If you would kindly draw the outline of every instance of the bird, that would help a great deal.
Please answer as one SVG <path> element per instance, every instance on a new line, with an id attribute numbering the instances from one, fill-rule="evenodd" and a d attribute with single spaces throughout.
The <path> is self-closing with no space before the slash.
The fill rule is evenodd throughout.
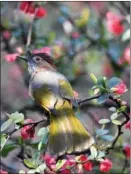
<path id="1" fill-rule="evenodd" d="M 49 113 L 50 124 L 49 127 L 49 134 L 47 146 L 46 150 L 49 154 L 58 156 L 58 157 L 66 154 L 70 154 L 81 153 L 87 151 L 95 142 L 93 137 L 85 128 L 80 121 L 75 115 L 73 107 L 79 105 L 75 98 L 71 85 L 65 76 L 57 71 L 51 56 L 45 53 L 39 53 L 35 54 L 29 53 L 27 57 L 19 57 L 27 62 L 28 66 L 28 70 L 30 75 L 29 86 L 29 93 L 32 99 Z"/>

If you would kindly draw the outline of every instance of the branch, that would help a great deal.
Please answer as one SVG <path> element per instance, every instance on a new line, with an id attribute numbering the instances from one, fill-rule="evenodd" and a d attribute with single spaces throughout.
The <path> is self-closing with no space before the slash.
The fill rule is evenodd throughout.
<path id="1" fill-rule="evenodd" d="M 0 150 L 1 151 L 2 151 L 5 145 L 6 145 L 12 134 L 19 130 L 25 126 L 32 125 L 32 127 L 35 127 L 39 124 L 43 122 L 47 123 L 45 124 L 45 128 L 48 124 L 47 119 L 45 118 L 42 120 L 30 123 L 28 123 L 21 125 L 19 129 L 14 129 L 9 133 L 8 134 L 6 140 L 4 144 Z"/>
<path id="2" fill-rule="evenodd" d="M 101 95 L 96 95 L 98 96 L 94 96 L 81 100 L 78 101 L 79 106 L 87 105 L 85 103 L 89 101 L 94 99 L 98 99 Z"/>
<path id="3" fill-rule="evenodd" d="M 27 38 L 26 49 L 27 51 L 29 49 L 31 42 L 31 38 L 32 34 L 33 24 L 35 16 L 36 15 L 34 15 L 30 23 L 28 34 Z"/>
<path id="4" fill-rule="evenodd" d="M 113 141 L 111 146 L 106 149 L 107 155 L 109 152 L 109 150 L 114 149 L 114 145 L 115 146 L 117 141 L 122 134 L 123 134 L 122 129 L 122 128 L 130 119 L 128 115 L 125 111 L 122 111 L 122 113 L 125 117 L 125 121 L 122 122 L 122 124 L 117 126 L 117 130 L 118 130 L 115 138 L 114 141 Z M 119 101 L 111 96 L 109 96 L 109 99 L 116 103 L 119 108 L 121 107 L 121 105 Z"/>

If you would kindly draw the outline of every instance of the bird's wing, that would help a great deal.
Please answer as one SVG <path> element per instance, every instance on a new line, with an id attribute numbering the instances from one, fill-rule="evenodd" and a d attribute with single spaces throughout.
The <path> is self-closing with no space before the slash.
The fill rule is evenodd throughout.
<path id="1" fill-rule="evenodd" d="M 61 97 L 65 99 L 70 100 L 74 106 L 78 106 L 78 104 L 74 96 L 73 90 L 69 82 L 65 79 L 61 79 L 57 82 L 59 83 L 59 88 Z"/>

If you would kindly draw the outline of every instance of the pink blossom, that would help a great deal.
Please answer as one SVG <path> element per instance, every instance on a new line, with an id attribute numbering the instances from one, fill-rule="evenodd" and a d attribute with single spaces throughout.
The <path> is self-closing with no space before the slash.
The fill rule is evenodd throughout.
<path id="1" fill-rule="evenodd" d="M 20 54 L 16 53 L 12 53 L 14 54 L 8 54 L 5 56 L 5 60 L 8 62 L 13 62 L 18 58 L 16 57 Z"/>
<path id="2" fill-rule="evenodd" d="M 1 169 L 0 172 L 0 174 L 8 174 L 8 172 Z"/>
<path id="3" fill-rule="evenodd" d="M 127 90 L 127 89 L 126 85 L 122 82 L 121 83 L 117 85 L 110 89 L 114 92 L 114 93 L 120 95 L 126 92 Z"/>
<path id="4" fill-rule="evenodd" d="M 17 47 L 16 50 L 19 54 L 22 54 L 23 53 L 23 49 L 21 47 Z"/>
<path id="5" fill-rule="evenodd" d="M 45 162 L 48 167 L 53 170 L 56 168 L 56 159 L 52 156 L 48 154 L 44 154 L 46 155 L 42 156 L 42 158 Z"/>
<path id="6" fill-rule="evenodd" d="M 123 17 L 112 12 L 107 12 L 106 17 L 107 20 L 106 23 L 108 31 L 114 35 L 114 36 L 118 36 L 122 34 L 124 32 L 125 28 L 123 24 L 121 22 L 123 18 Z"/>
<path id="7" fill-rule="evenodd" d="M 34 127 L 31 125 L 26 125 L 28 126 L 24 126 L 21 130 L 21 136 L 23 139 L 27 139 L 34 138 L 35 131 L 35 127 Z M 25 120 L 25 123 L 31 123 L 34 121 L 32 119 L 29 119 Z"/>
<path id="8" fill-rule="evenodd" d="M 3 36 L 5 39 L 9 39 L 11 36 L 11 35 L 10 31 L 6 30 L 3 32 Z"/>
<path id="9" fill-rule="evenodd" d="M 106 158 L 105 160 L 100 163 L 100 171 L 102 172 L 106 172 L 110 171 L 110 170 L 112 167 L 112 162 L 108 159 Z"/>

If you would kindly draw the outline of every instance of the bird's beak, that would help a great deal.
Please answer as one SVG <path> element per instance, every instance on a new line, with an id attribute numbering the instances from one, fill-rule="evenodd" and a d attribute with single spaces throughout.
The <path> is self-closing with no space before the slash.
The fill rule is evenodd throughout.
<path id="1" fill-rule="evenodd" d="M 28 61 L 26 57 L 20 56 L 16 56 L 19 58 L 27 62 Z"/>

